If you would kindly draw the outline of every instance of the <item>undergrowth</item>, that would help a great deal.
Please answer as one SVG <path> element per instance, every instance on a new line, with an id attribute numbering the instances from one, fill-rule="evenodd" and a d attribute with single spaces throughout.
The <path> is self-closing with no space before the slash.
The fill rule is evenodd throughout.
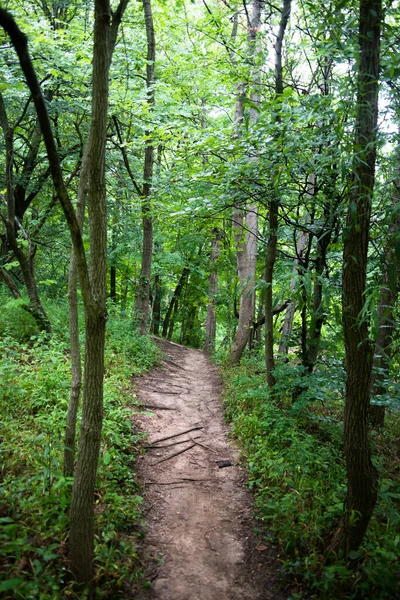
<path id="1" fill-rule="evenodd" d="M 85 598 L 84 594 L 74 595 L 68 564 L 68 517 L 72 480 L 64 478 L 62 472 L 63 440 L 70 381 L 70 371 L 66 309 L 62 304 L 51 307 L 52 337 L 26 332 L 13 321 L 13 315 L 18 314 L 18 308 L 15 304 L 8 313 L 8 323 L 1 331 L 0 346 L 0 597 L 39 600 L 54 600 L 60 598 Z M 115 598 L 124 597 L 132 582 L 141 576 L 136 552 L 137 540 L 140 536 L 141 496 L 134 477 L 135 449 L 139 435 L 134 432 L 131 417 L 135 400 L 131 387 L 131 377 L 150 369 L 159 359 L 158 350 L 150 340 L 133 332 L 129 320 L 110 316 L 107 331 L 103 434 L 96 495 L 96 546 L 97 598 Z"/>
<path id="2" fill-rule="evenodd" d="M 347 564 L 341 556 L 327 558 L 326 549 L 342 514 L 346 488 L 345 464 L 342 450 L 343 434 L 342 410 L 344 373 L 339 364 L 321 365 L 311 379 L 301 378 L 301 369 L 294 364 L 282 365 L 275 373 L 278 381 L 276 393 L 272 397 L 266 385 L 262 360 L 257 357 L 245 359 L 239 369 L 224 369 L 226 417 L 232 422 L 234 435 L 242 442 L 243 454 L 248 464 L 249 484 L 256 496 L 256 509 L 262 533 L 278 544 L 284 572 L 295 582 L 292 598 L 314 598 L 330 600 L 338 598 L 379 600 L 399 598 L 400 521 L 399 508 L 400 494 L 398 441 L 399 417 L 389 415 L 385 429 L 372 435 L 373 440 L 374 460 L 380 471 L 380 488 L 379 499 L 364 542 L 358 553 L 351 553 L 351 559 Z M 304 392 L 293 405 L 291 392 L 301 380 Z"/>

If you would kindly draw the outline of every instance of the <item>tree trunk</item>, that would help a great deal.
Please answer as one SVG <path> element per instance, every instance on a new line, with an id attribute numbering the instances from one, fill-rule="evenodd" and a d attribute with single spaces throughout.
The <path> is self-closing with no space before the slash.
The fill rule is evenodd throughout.
<path id="1" fill-rule="evenodd" d="M 237 266 L 239 278 L 241 285 L 240 295 L 239 318 L 235 336 L 229 352 L 228 361 L 231 365 L 239 364 L 243 351 L 248 341 L 253 323 L 254 315 L 254 296 L 253 291 L 255 283 L 254 274 L 251 273 L 248 253 L 246 236 L 244 234 L 243 222 L 244 218 L 243 211 L 237 207 L 234 210 L 232 227 L 233 226 L 236 249 Z"/>
<path id="2" fill-rule="evenodd" d="M 273 387 L 276 382 L 273 372 L 275 367 L 273 345 L 274 341 L 273 330 L 273 274 L 276 257 L 277 243 L 278 215 L 278 202 L 273 198 L 270 203 L 269 216 L 269 235 L 267 247 L 267 254 L 264 277 L 265 283 L 264 309 L 265 315 L 265 346 L 266 374 L 267 382 L 269 387 Z"/>
<path id="3" fill-rule="evenodd" d="M 304 365 L 309 373 L 312 373 L 318 357 L 320 344 L 322 327 L 325 319 L 325 314 L 323 302 L 323 292 L 322 277 L 325 270 L 327 252 L 335 226 L 337 218 L 336 215 L 337 204 L 333 203 L 332 205 L 326 204 L 324 211 L 325 222 L 318 234 L 315 268 L 315 276 L 312 303 L 312 312 L 309 333 L 307 337 L 307 345 Z"/>
<path id="4" fill-rule="evenodd" d="M 268 219 L 269 225 L 269 234 L 267 246 L 267 253 L 265 267 L 265 342 L 266 376 L 267 382 L 269 387 L 273 387 L 276 382 L 273 372 L 275 366 L 273 344 L 274 346 L 273 325 L 273 275 L 276 258 L 278 235 L 278 216 L 279 202 L 274 189 L 270 202 Z M 291 0 L 283 0 L 282 13 L 275 48 L 275 91 L 277 99 L 282 95 L 283 91 L 282 60 L 282 49 L 284 37 L 291 10 Z M 279 116 L 275 121 L 279 123 Z"/>
<path id="5" fill-rule="evenodd" d="M 144 177 L 142 202 L 143 242 L 141 270 L 138 282 L 135 305 L 135 321 L 141 334 L 144 335 L 147 330 L 147 324 L 149 309 L 149 302 L 151 270 L 153 246 L 153 223 L 151 211 L 151 203 L 150 199 L 151 195 L 154 159 L 154 146 L 152 141 L 146 143 L 144 163 Z M 147 55 L 146 59 L 147 63 L 146 69 L 147 101 L 151 111 L 154 104 L 154 79 L 155 57 L 155 39 L 153 21 L 151 6 L 151 0 L 143 0 L 147 43 Z M 147 131 L 146 138 L 150 135 Z"/>
<path id="6" fill-rule="evenodd" d="M 64 441 L 64 477 L 72 477 L 74 472 L 75 454 L 76 425 L 82 382 L 81 352 L 79 336 L 79 328 L 77 282 L 78 277 L 77 270 L 77 266 L 74 248 L 72 248 L 70 258 L 70 265 L 68 283 L 68 299 L 69 327 L 71 362 L 71 387 L 66 421 L 66 425 Z M 82 162 L 77 202 L 76 214 L 76 218 L 80 228 L 82 230 L 84 220 L 86 199 L 88 183 L 89 158 L 88 151 L 90 145 L 88 140 L 86 146 Z"/>
<path id="7" fill-rule="evenodd" d="M 161 307 L 162 293 L 161 280 L 160 275 L 155 275 L 154 280 L 154 298 L 152 314 L 152 323 L 151 330 L 154 335 L 159 335 L 159 331 L 161 319 Z"/>
<path id="8" fill-rule="evenodd" d="M 167 311 L 163 324 L 162 336 L 166 338 L 168 333 L 168 339 L 170 339 L 169 335 L 170 323 L 171 318 L 174 308 L 175 304 L 177 304 L 182 291 L 184 285 L 189 274 L 189 268 L 185 267 L 175 289 L 169 305 Z"/>
<path id="9" fill-rule="evenodd" d="M 15 299 L 20 299 L 22 296 L 14 282 L 7 271 L 3 268 L 0 268 L 0 279 L 6 284 L 14 298 Z"/>
<path id="10" fill-rule="evenodd" d="M 239 318 L 235 335 L 228 356 L 228 362 L 232 365 L 239 364 L 243 352 L 249 340 L 254 321 L 255 301 L 255 278 L 257 243 L 258 215 L 258 208 L 254 205 L 243 208 L 238 205 L 233 208 L 232 226 L 236 249 L 237 268 L 240 284 L 240 295 Z M 252 4 L 252 12 L 251 19 L 248 19 L 248 49 L 249 60 L 255 63 L 259 46 L 258 42 L 261 19 L 261 0 L 254 0 Z M 244 82 L 240 82 L 237 86 L 237 92 L 234 121 L 236 125 L 236 136 L 239 138 L 244 119 L 244 102 L 248 85 Z M 258 119 L 259 89 L 259 68 L 256 64 L 251 75 L 253 86 L 251 93 L 252 106 L 250 110 L 250 124 L 254 125 Z M 257 160 L 256 155 L 250 155 L 249 160 Z M 247 235 L 244 230 L 244 223 L 246 223 Z"/>
<path id="11" fill-rule="evenodd" d="M 216 262 L 220 254 L 221 240 L 221 233 L 218 229 L 214 229 L 213 232 L 214 236 L 212 242 L 212 249 L 210 262 L 211 264 L 211 271 L 208 280 L 208 302 L 206 324 L 206 333 L 204 347 L 204 351 L 211 353 L 215 350 L 216 334 L 216 297 L 218 289 L 218 271 L 216 266 Z"/>
<path id="12" fill-rule="evenodd" d="M 294 315 L 296 308 L 296 303 L 292 299 L 288 306 L 285 314 L 278 354 L 283 357 L 285 362 L 287 362 L 289 343 L 292 331 Z M 304 251 L 308 237 L 308 233 L 304 231 L 301 231 L 296 245 L 296 259 L 295 259 L 292 273 L 293 273 L 290 285 L 290 295 L 292 296 L 297 284 L 299 274 L 299 270 L 301 265 Z"/>
<path id="13" fill-rule="evenodd" d="M 13 165 L 14 149 L 13 130 L 9 125 L 2 94 L 0 92 L 0 124 L 4 134 L 6 151 L 6 163 L 5 168 L 6 190 L 7 216 L 5 219 L 8 245 L 15 255 L 20 265 L 28 295 L 30 302 L 29 307 L 29 311 L 35 319 L 40 330 L 51 333 L 51 325 L 46 312 L 40 300 L 37 290 L 33 269 L 33 252 L 30 241 L 25 233 L 25 236 L 29 243 L 29 253 L 28 258 L 18 242 L 16 234 L 16 227 L 19 223 L 16 217 L 15 208 L 15 194 L 13 176 Z"/>
<path id="14" fill-rule="evenodd" d="M 371 390 L 371 399 L 383 395 L 388 391 L 385 382 L 388 375 L 391 356 L 393 336 L 396 327 L 395 308 L 398 296 L 399 263 L 395 249 L 396 241 L 400 228 L 400 220 L 398 213 L 394 212 L 393 222 L 389 225 L 389 235 L 387 240 L 383 265 L 383 271 L 379 302 L 377 311 L 378 321 L 378 332 L 375 346 Z M 393 183 L 394 187 L 392 195 L 392 202 L 394 211 L 400 202 L 400 145 L 396 153 L 395 175 Z M 372 428 L 384 427 L 385 411 L 385 405 L 371 404 L 369 417 Z"/>
<path id="15" fill-rule="evenodd" d="M 344 520 L 339 542 L 347 556 L 349 551 L 357 550 L 362 541 L 376 502 L 378 483 L 377 472 L 371 461 L 368 433 L 368 421 L 373 348 L 368 336 L 368 324 L 362 313 L 365 301 L 366 274 L 370 216 L 375 174 L 379 68 L 381 0 L 361 0 L 359 37 L 360 51 L 359 68 L 357 82 L 357 112 L 353 162 L 353 170 L 344 242 L 343 265 L 343 321 L 347 369 L 344 423 L 344 445 L 347 473 L 347 491 Z"/>
<path id="16" fill-rule="evenodd" d="M 70 516 L 70 550 L 71 568 L 78 583 L 87 584 L 93 582 L 94 570 L 93 560 L 94 552 L 94 495 L 102 425 L 103 380 L 104 370 L 104 344 L 106 316 L 106 231 L 105 180 L 105 155 L 107 123 L 108 77 L 112 53 L 121 19 L 129 0 L 121 0 L 111 22 L 111 13 L 108 0 L 95 0 L 95 24 L 94 31 L 92 117 L 89 138 L 91 145 L 88 184 L 88 200 L 90 231 L 90 267 L 89 271 L 80 227 L 63 179 L 54 137 L 43 96 L 28 52 L 26 36 L 21 32 L 12 17 L 5 10 L 0 8 L 0 24 L 7 32 L 15 48 L 35 105 L 45 143 L 54 185 L 68 225 L 73 243 L 85 311 L 86 336 L 84 393 L 81 432 Z"/>

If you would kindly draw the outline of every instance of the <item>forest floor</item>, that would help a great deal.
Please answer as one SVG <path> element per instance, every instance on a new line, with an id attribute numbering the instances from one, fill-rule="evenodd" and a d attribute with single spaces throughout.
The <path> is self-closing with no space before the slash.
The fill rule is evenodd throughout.
<path id="1" fill-rule="evenodd" d="M 225 424 L 221 396 L 221 383 L 217 369 L 201 351 L 160 340 L 158 343 L 165 356 L 162 366 L 137 381 L 139 397 L 145 410 L 150 412 L 139 417 L 139 427 L 149 433 L 148 452 L 137 461 L 138 474 L 144 489 L 145 512 L 148 523 L 142 558 L 146 567 L 146 576 L 152 583 L 150 591 L 134 596 L 159 600 L 284 600 L 288 597 L 279 581 L 276 550 L 254 534 L 255 525 L 251 511 L 251 495 L 245 488 L 246 473 L 239 463 L 239 450 L 230 439 L 229 426 Z"/>

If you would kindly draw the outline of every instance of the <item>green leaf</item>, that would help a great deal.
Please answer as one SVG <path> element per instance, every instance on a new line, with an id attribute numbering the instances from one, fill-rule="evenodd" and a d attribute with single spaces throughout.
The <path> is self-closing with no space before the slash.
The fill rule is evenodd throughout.
<path id="1" fill-rule="evenodd" d="M 351 560 L 356 560 L 360 558 L 362 556 L 362 552 L 352 550 L 354 551 L 350 551 L 348 555 Z"/>
<path id="2" fill-rule="evenodd" d="M 14 579 L 7 580 L 0 583 L 0 592 L 8 591 L 16 588 L 22 581 L 22 579 L 18 578 L 12 578 Z"/>

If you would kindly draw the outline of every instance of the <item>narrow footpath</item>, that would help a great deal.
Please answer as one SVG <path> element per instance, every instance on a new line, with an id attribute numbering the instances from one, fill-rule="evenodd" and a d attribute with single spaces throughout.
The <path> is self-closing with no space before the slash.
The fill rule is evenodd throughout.
<path id="1" fill-rule="evenodd" d="M 139 475 L 144 488 L 146 517 L 149 523 L 145 544 L 146 575 L 153 583 L 148 597 L 157 600 L 285 600 L 288 596 L 281 592 L 277 575 L 277 562 L 272 549 L 253 533 L 255 524 L 251 517 L 250 496 L 245 487 L 245 473 L 238 464 L 238 451 L 229 439 L 229 428 L 224 422 L 221 398 L 221 383 L 217 370 L 202 352 L 163 341 L 158 341 L 165 356 L 162 367 L 139 380 L 139 397 L 147 414 L 140 416 L 140 427 L 149 432 L 149 451 L 138 462 Z"/>

